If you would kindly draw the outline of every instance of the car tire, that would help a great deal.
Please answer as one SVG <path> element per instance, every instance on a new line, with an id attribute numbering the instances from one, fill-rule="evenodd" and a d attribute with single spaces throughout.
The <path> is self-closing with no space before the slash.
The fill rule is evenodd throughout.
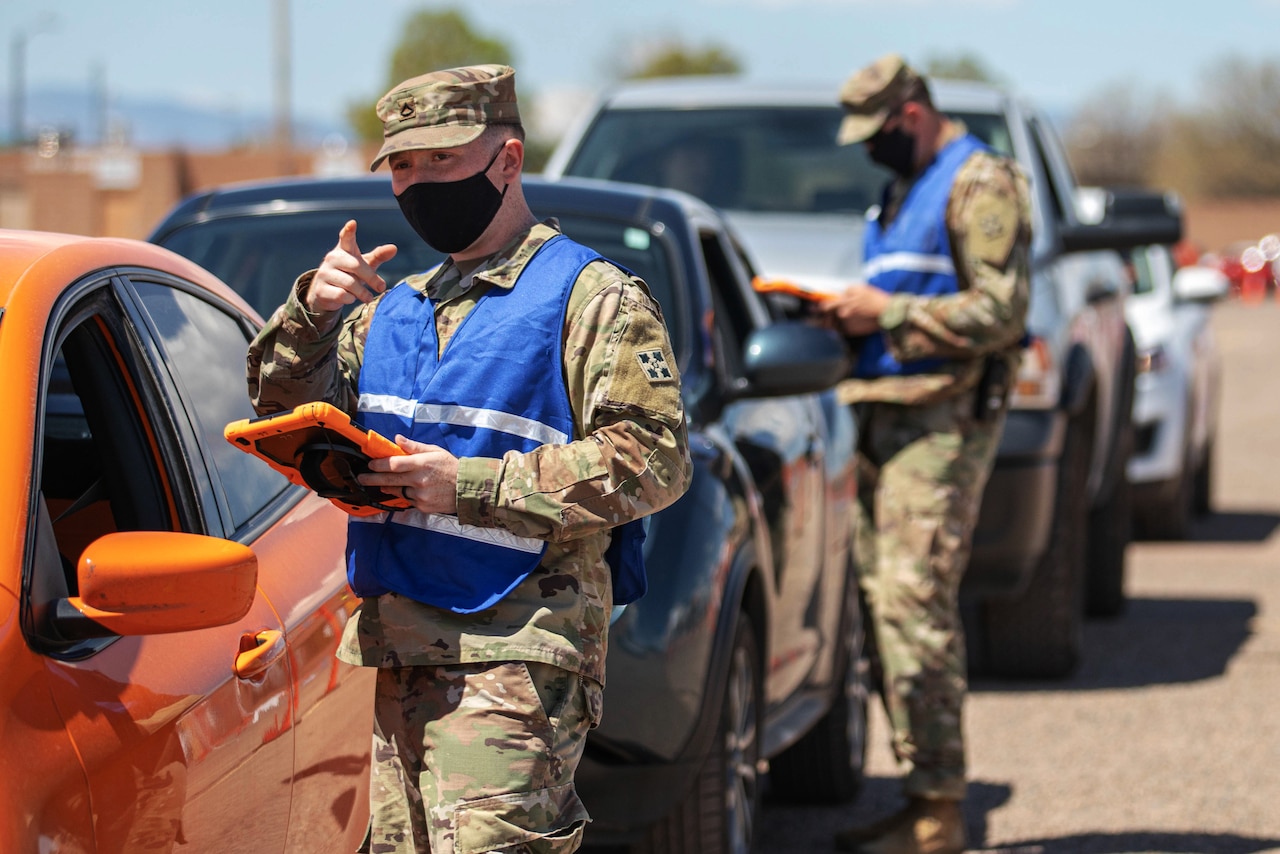
<path id="1" fill-rule="evenodd" d="M 1118 443 L 1120 472 L 1110 494 L 1103 504 L 1089 512 L 1088 545 L 1085 561 L 1085 615 L 1092 617 L 1115 617 L 1123 611 L 1125 601 L 1124 586 L 1127 549 L 1133 535 L 1133 502 L 1132 485 L 1125 471 L 1133 446 L 1133 429 L 1131 424 L 1126 424 Z"/>
<path id="2" fill-rule="evenodd" d="M 1083 614 L 1084 536 L 1088 519 L 1085 490 L 1087 472 L 1088 446 L 1079 420 L 1068 425 L 1065 451 L 1060 461 L 1059 480 L 1049 543 L 1037 564 L 1025 589 L 1012 597 L 994 597 L 984 602 L 980 613 L 983 672 L 991 676 L 1015 678 L 1059 678 L 1071 674 L 1079 663 Z"/>
<path id="3" fill-rule="evenodd" d="M 1197 473 L 1191 452 L 1188 448 L 1183 454 L 1182 464 L 1173 487 L 1166 499 L 1149 503 L 1139 516 L 1139 529 L 1145 539 L 1176 541 L 1189 539 L 1196 508 Z"/>
<path id="4" fill-rule="evenodd" d="M 1085 566 L 1085 615 L 1092 617 L 1115 617 L 1123 612 L 1125 604 L 1124 586 L 1125 582 L 1127 545 L 1132 540 L 1132 485 L 1125 475 L 1113 487 L 1112 495 L 1105 504 L 1091 513 L 1090 540 Z"/>
<path id="5" fill-rule="evenodd" d="M 867 710 L 870 666 L 865 643 L 866 631 L 855 580 L 851 574 L 849 602 L 844 623 L 843 648 L 836 665 L 841 676 L 831 708 L 800 740 L 770 760 L 770 798 L 784 803 L 816 805 L 835 805 L 849 802 L 858 794 L 863 780 L 867 742 Z"/>
<path id="6" fill-rule="evenodd" d="M 1116 476 L 1106 500 L 1089 512 L 1088 545 L 1084 555 L 1084 614 L 1090 617 L 1114 617 L 1124 610 L 1124 569 L 1130 543 L 1133 539 L 1133 486 L 1125 472 L 1133 453 L 1133 425 L 1127 418 L 1116 439 Z"/>
<path id="7" fill-rule="evenodd" d="M 644 840 L 632 848 L 633 854 L 748 854 L 754 842 L 760 813 L 761 791 L 761 731 L 764 698 L 762 668 L 753 626 L 745 614 L 738 615 L 717 729 L 710 748 L 688 796 L 650 830 Z"/>
<path id="8" fill-rule="evenodd" d="M 1214 443 L 1212 439 L 1206 443 L 1201 458 L 1195 470 L 1195 474 L 1193 490 L 1193 508 L 1195 513 L 1200 516 L 1207 516 L 1212 514 L 1212 494 Z"/>

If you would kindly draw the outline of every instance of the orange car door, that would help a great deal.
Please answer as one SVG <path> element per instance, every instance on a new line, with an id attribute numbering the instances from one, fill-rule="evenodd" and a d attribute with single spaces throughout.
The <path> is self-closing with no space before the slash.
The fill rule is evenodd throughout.
<path id="1" fill-rule="evenodd" d="M 84 766 L 97 850 L 163 850 L 184 845 L 193 851 L 284 851 L 290 804 L 293 746 L 290 672 L 283 625 L 265 597 L 258 595 L 249 614 L 232 626 L 144 637 L 100 638 L 68 643 L 36 638 L 47 663 L 53 699 Z M 71 566 L 86 542 L 114 530 L 181 530 L 213 534 L 200 499 L 209 487 L 199 457 L 192 457 L 173 384 L 148 336 L 130 330 L 128 299 L 118 280 L 103 280 L 62 307 L 54 338 L 46 345 L 50 380 L 42 399 L 40 473 L 33 486 L 48 509 L 49 525 L 43 529 L 58 547 L 35 552 L 55 556 L 33 567 L 31 612 L 38 615 L 60 589 L 73 591 L 77 580 Z M 207 372 L 238 380 L 240 365 L 224 365 L 210 352 Z"/>
<path id="2" fill-rule="evenodd" d="M 192 436 L 203 460 L 210 489 L 205 501 L 211 528 L 215 515 L 223 528 L 217 534 L 252 545 L 258 557 L 259 598 L 269 600 L 284 630 L 291 679 L 288 703 L 272 711 L 292 730 L 294 761 L 286 850 L 299 852 L 352 851 L 360 844 L 366 826 L 372 723 L 373 671 L 339 663 L 334 655 L 344 627 L 356 604 L 345 580 L 346 515 L 328 502 L 288 484 L 262 461 L 241 451 L 222 437 L 226 423 L 252 415 L 242 372 L 248 340 L 243 323 L 209 301 L 133 274 L 132 283 L 166 358 L 165 362 L 185 403 Z"/>

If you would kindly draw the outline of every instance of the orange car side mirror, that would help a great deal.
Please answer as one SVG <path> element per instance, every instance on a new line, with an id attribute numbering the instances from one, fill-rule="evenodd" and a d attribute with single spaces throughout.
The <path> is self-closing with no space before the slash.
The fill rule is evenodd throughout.
<path id="1" fill-rule="evenodd" d="M 160 532 L 116 532 L 96 539 L 83 551 L 77 566 L 79 594 L 64 601 L 58 609 L 59 630 L 64 636 L 147 635 L 195 630 L 229 624 L 242 618 L 251 608 L 256 591 L 257 557 L 251 548 L 226 539 L 164 530 Z"/>

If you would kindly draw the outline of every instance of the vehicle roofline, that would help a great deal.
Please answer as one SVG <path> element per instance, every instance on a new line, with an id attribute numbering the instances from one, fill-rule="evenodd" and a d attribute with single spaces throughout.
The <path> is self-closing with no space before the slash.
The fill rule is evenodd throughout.
<path id="1" fill-rule="evenodd" d="M 805 107 L 836 106 L 841 80 L 757 81 L 743 76 L 716 76 L 712 75 L 669 78 L 621 83 L 606 91 L 599 99 L 608 110 L 703 107 L 720 108 L 767 105 Z M 930 90 L 940 107 L 994 110 L 1002 108 L 1012 96 L 1002 88 L 985 82 L 929 79 Z"/>

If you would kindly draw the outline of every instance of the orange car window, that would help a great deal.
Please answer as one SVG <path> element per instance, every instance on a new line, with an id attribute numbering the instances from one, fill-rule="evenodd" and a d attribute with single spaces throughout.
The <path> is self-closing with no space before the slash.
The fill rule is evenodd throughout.
<path id="1" fill-rule="evenodd" d="M 40 487 L 64 568 L 75 563 L 84 547 L 98 537 L 116 530 L 172 530 L 175 522 L 170 488 L 157 459 L 158 453 L 153 431 L 122 353 L 114 340 L 109 325 L 97 315 L 68 329 L 56 354 L 44 397 Z M 69 590 L 75 591 L 74 573 L 65 580 Z"/>
<path id="2" fill-rule="evenodd" d="M 229 446 L 222 434 L 227 423 L 254 416 L 245 381 L 244 366 L 251 333 L 238 318 L 192 293 L 159 283 L 136 279 L 132 282 L 162 342 L 166 364 L 190 411 L 202 454 L 220 483 L 223 503 L 205 513 L 211 520 L 214 514 L 227 517 L 226 535 L 242 527 L 289 485 L 287 479 L 264 463 Z"/>

